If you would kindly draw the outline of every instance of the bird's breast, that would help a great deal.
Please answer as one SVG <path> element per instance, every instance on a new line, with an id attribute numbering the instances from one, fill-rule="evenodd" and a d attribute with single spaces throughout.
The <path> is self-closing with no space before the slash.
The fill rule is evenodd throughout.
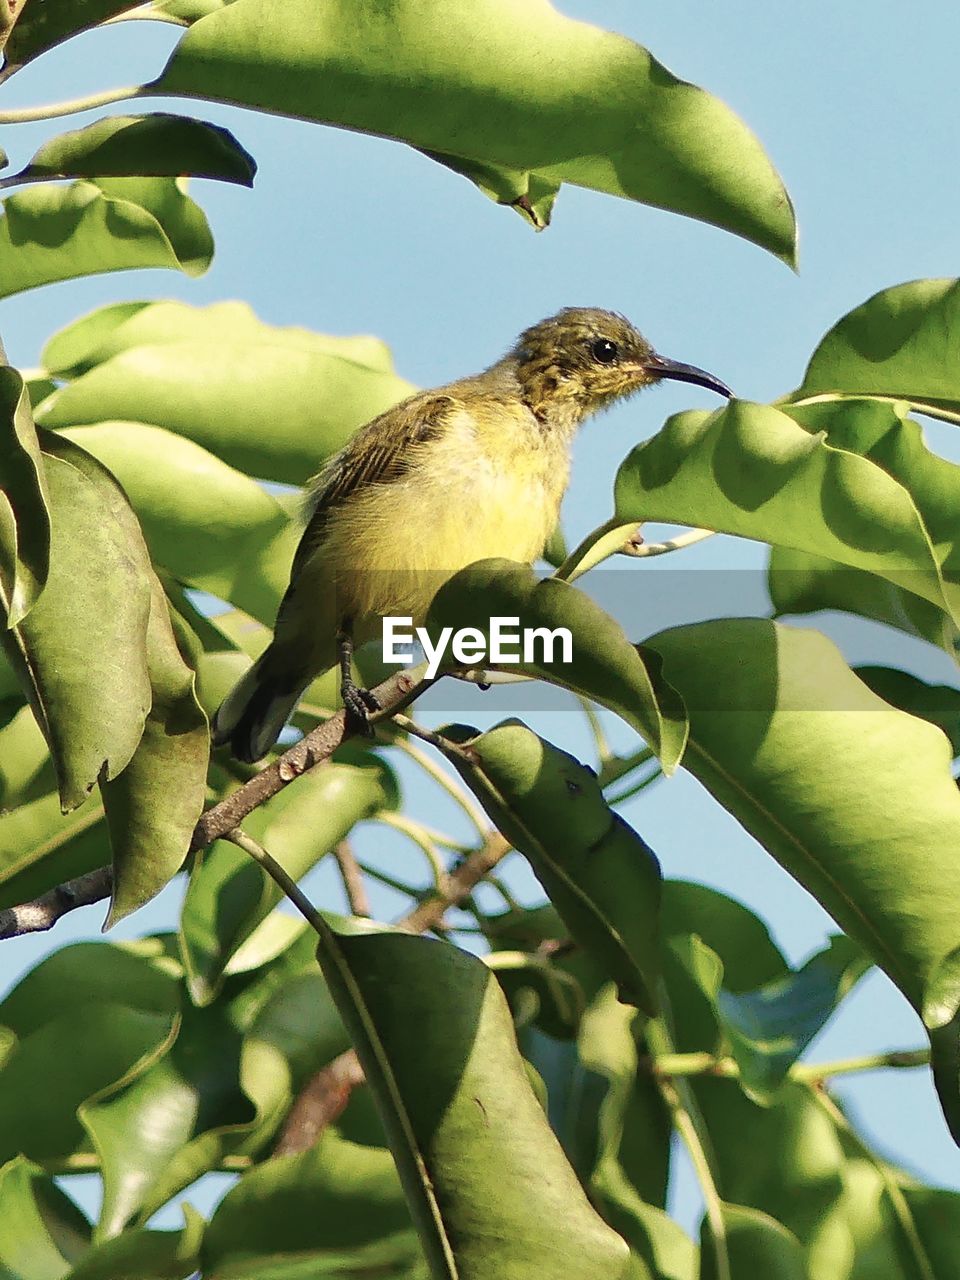
<path id="1" fill-rule="evenodd" d="M 334 569 L 339 593 L 352 596 L 344 608 L 356 618 L 384 613 L 422 616 L 439 586 L 452 574 L 478 560 L 499 556 L 527 563 L 537 559 L 556 524 L 569 472 L 568 448 L 562 439 L 545 436 L 530 414 L 509 425 L 478 422 L 472 413 L 458 413 L 441 436 L 418 448 L 403 476 L 389 483 L 368 486 L 332 514 L 322 555 L 328 569 Z"/>

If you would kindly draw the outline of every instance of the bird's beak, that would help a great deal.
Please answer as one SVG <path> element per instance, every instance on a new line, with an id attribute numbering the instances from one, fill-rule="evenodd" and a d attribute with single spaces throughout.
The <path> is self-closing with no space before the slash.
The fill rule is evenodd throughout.
<path id="1" fill-rule="evenodd" d="M 683 381 L 703 386 L 727 398 L 733 398 L 733 392 L 720 380 L 706 371 L 692 365 L 671 360 L 654 353 L 645 362 L 645 369 L 659 378 Z"/>

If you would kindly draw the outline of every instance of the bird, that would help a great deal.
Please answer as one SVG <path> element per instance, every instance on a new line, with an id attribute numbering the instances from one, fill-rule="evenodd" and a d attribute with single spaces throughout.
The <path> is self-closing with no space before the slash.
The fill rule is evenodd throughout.
<path id="1" fill-rule="evenodd" d="M 271 750 L 309 682 L 339 661 L 344 709 L 356 728 L 366 729 L 376 700 L 355 682 L 350 669 L 353 647 L 375 637 L 384 616 L 406 615 L 422 619 L 442 582 L 472 563 L 494 557 L 533 564 L 554 531 L 569 477 L 571 443 L 578 428 L 591 414 L 666 378 L 701 385 L 729 398 L 733 393 L 717 378 L 697 367 L 662 357 L 623 315 L 598 308 L 568 307 L 526 329 L 503 357 L 479 374 L 412 395 L 358 429 L 344 447 L 330 458 L 308 486 L 305 527 L 293 560 L 289 584 L 278 610 L 272 641 L 223 701 L 212 722 L 213 745 L 227 745 L 236 759 L 253 764 Z"/>

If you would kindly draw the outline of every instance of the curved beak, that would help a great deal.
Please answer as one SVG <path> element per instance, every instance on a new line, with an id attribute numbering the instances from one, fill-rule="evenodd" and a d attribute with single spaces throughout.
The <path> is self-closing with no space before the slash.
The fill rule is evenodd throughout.
<path id="1" fill-rule="evenodd" d="M 695 366 L 665 358 L 653 352 L 645 364 L 646 370 L 660 378 L 687 382 L 702 386 L 728 398 L 733 398 L 733 393 L 726 385 L 713 375 Z"/>

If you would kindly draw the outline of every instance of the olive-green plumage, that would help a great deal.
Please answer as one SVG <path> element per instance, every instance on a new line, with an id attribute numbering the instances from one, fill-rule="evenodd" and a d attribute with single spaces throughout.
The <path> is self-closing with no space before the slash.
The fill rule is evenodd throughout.
<path id="1" fill-rule="evenodd" d="M 508 354 L 481 374 L 414 395 L 362 427 L 312 482 L 308 502 L 309 519 L 292 566 L 290 584 L 279 609 L 273 642 L 222 704 L 214 720 L 214 740 L 231 746 L 236 757 L 253 762 L 271 748 L 307 684 L 336 661 L 339 635 L 362 642 L 376 634 L 384 615 L 410 616 L 421 622 L 441 582 L 469 564 L 493 556 L 529 563 L 538 557 L 555 526 L 568 480 L 572 437 L 586 416 L 664 377 L 692 381 L 729 395 L 723 384 L 700 369 L 663 359 L 623 316 L 596 309 L 568 308 L 525 331 Z M 355 689 L 345 688 L 345 701 L 352 713 L 363 714 Z"/>

